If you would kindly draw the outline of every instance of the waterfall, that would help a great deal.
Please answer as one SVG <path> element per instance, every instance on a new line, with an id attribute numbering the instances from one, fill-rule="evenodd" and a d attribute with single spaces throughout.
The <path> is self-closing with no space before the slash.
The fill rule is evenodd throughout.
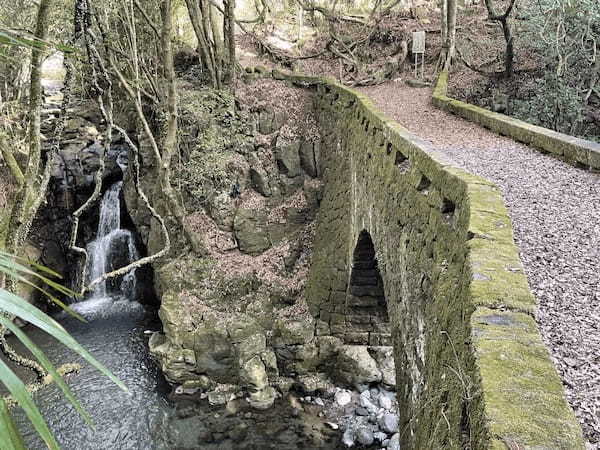
<path id="1" fill-rule="evenodd" d="M 102 199 L 100 207 L 100 215 L 97 232 L 96 239 L 87 245 L 88 257 L 88 271 L 87 284 L 109 272 L 124 266 L 138 259 L 139 255 L 135 244 L 133 235 L 130 231 L 121 229 L 120 218 L 121 214 L 120 195 L 122 187 L 122 181 L 115 183 L 107 190 Z M 135 298 L 136 280 L 135 268 L 119 280 L 105 280 L 95 286 L 91 295 L 92 300 L 109 297 L 118 297 L 130 299 Z"/>

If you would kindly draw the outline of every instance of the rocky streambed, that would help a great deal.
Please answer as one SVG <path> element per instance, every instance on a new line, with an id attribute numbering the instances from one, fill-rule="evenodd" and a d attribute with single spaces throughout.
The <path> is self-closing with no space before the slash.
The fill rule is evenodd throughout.
<path id="1" fill-rule="evenodd" d="M 351 390 L 332 385 L 309 393 L 297 390 L 278 400 L 268 410 L 257 410 L 241 397 L 232 394 L 224 405 L 220 404 L 224 399 L 199 393 L 176 391 L 173 396 L 176 406 L 165 420 L 166 441 L 171 448 L 182 449 L 295 449 L 299 448 L 338 449 L 348 448 L 400 450 L 397 405 L 394 393 L 381 386 L 359 385 L 359 390 Z"/>

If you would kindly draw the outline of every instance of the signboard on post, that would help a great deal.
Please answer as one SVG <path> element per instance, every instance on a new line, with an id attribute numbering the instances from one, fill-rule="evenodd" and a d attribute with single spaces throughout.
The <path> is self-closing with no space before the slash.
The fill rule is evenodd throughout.
<path id="1" fill-rule="evenodd" d="M 412 32 L 412 52 L 415 58 L 415 77 L 418 77 L 419 57 L 420 55 L 421 65 L 421 78 L 424 78 L 424 64 L 425 42 L 426 35 L 425 31 Z"/>
<path id="2" fill-rule="evenodd" d="M 425 38 L 426 34 L 425 31 L 419 31 L 417 32 L 413 32 L 412 37 L 413 37 L 413 41 L 412 52 L 414 53 L 418 53 L 423 54 L 425 51 Z"/>

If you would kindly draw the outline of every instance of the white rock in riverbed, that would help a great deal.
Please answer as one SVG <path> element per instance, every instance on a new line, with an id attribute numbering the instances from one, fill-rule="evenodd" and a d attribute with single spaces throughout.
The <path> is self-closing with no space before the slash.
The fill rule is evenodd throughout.
<path id="1" fill-rule="evenodd" d="M 378 421 L 379 426 L 381 430 L 387 433 L 398 433 L 398 418 L 395 414 L 387 413 L 381 416 Z"/>
<path id="2" fill-rule="evenodd" d="M 399 433 L 395 433 L 389 441 L 387 448 L 389 450 L 400 450 L 400 443 L 399 439 L 400 437 Z"/>
<path id="3" fill-rule="evenodd" d="M 353 447 L 355 442 L 355 436 L 354 431 L 350 428 L 348 428 L 344 433 L 342 439 L 342 443 L 347 447 Z"/>
<path id="4" fill-rule="evenodd" d="M 387 439 L 387 434 L 382 432 L 377 432 L 375 433 L 374 434 L 374 439 L 382 443 Z"/>
<path id="5" fill-rule="evenodd" d="M 379 398 L 379 405 L 386 410 L 390 410 L 392 407 L 392 402 L 390 398 L 388 396 L 384 395 L 380 395 Z"/>
<path id="6" fill-rule="evenodd" d="M 335 395 L 335 399 L 336 403 L 340 406 L 344 406 L 350 403 L 352 399 L 351 394 L 350 392 L 342 390 L 342 391 L 337 392 Z"/>
<path id="7" fill-rule="evenodd" d="M 366 446 L 373 444 L 374 440 L 374 436 L 372 431 L 367 428 L 364 427 L 360 428 L 356 431 L 356 438 L 359 443 Z"/>

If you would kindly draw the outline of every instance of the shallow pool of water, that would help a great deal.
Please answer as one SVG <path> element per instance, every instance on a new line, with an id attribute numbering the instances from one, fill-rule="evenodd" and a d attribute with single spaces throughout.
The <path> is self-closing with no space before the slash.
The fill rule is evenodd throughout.
<path id="1" fill-rule="evenodd" d="M 161 429 L 170 409 L 166 399 L 167 385 L 155 364 L 148 356 L 147 344 L 148 336 L 143 331 L 159 326 L 156 320 L 138 303 L 121 298 L 91 300 L 74 305 L 77 310 L 89 320 L 86 324 L 71 318 L 64 318 L 60 320 L 73 337 L 114 373 L 129 389 L 129 393 L 123 392 L 105 377 L 55 340 L 37 329 L 27 328 L 28 333 L 56 365 L 72 362 L 80 362 L 83 366 L 81 372 L 67 376 L 68 384 L 85 409 L 89 412 L 95 425 L 93 429 L 88 427 L 55 385 L 48 386 L 35 393 L 35 400 L 62 448 L 71 450 L 98 449 L 159 449 L 168 448 L 161 441 Z M 46 448 L 28 424 L 22 412 L 14 410 L 29 449 L 42 449 Z"/>

